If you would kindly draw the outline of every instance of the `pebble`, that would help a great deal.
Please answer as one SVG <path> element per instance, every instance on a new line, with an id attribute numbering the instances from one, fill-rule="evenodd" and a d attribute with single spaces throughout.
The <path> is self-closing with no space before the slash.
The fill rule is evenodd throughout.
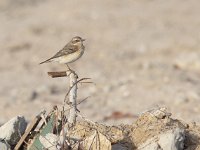
<path id="1" fill-rule="evenodd" d="M 10 145 L 5 142 L 1 141 L 0 142 L 0 150 L 11 150 Z"/>
<path id="2" fill-rule="evenodd" d="M 156 136 L 156 137 L 149 139 L 144 143 L 139 146 L 138 149 L 139 150 L 183 150 L 184 146 L 185 135 L 185 131 L 183 129 L 177 128 L 175 129 L 170 130 L 165 133 Z"/>

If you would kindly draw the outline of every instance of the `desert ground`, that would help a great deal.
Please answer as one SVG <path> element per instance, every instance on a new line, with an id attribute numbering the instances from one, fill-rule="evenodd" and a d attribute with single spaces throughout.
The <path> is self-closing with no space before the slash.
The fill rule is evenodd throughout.
<path id="1" fill-rule="evenodd" d="M 65 95 L 68 89 L 68 78 L 60 78 L 52 79 L 47 74 L 48 71 L 62 71 L 67 69 L 66 65 L 54 63 L 39 65 L 40 62 L 52 56 L 59 50 L 74 36 L 80 36 L 86 39 L 85 44 L 86 50 L 82 58 L 70 65 L 73 70 L 75 70 L 80 78 L 91 78 L 92 83 L 84 83 L 79 85 L 78 96 L 79 101 L 87 97 L 90 97 L 78 106 L 78 108 L 83 116 L 91 120 L 108 124 L 132 123 L 139 114 L 156 107 L 167 107 L 176 119 L 177 118 L 191 122 L 200 122 L 200 18 L 200 2 L 197 0 L 170 0 L 166 1 L 152 0 L 129 0 L 125 1 L 107 0 L 96 1 L 90 0 L 20 0 L 0 0 L 0 20 L 1 24 L 0 33 L 0 50 L 1 54 L 0 65 L 0 124 L 5 122 L 16 115 L 24 115 L 29 121 L 43 109 L 50 111 L 54 105 L 61 106 Z"/>

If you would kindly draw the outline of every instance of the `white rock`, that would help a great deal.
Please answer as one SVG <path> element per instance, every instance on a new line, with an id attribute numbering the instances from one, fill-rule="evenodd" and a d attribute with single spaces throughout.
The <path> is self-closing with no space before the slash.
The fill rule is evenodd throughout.
<path id="1" fill-rule="evenodd" d="M 11 150 L 10 145 L 1 141 L 0 142 L 0 150 Z"/>
<path id="2" fill-rule="evenodd" d="M 79 144 L 84 148 L 82 149 L 88 149 L 86 150 L 90 149 L 94 150 L 98 148 L 104 150 L 111 150 L 111 142 L 107 139 L 105 135 L 101 134 L 102 133 L 95 131 L 97 132 L 94 132 L 91 136 L 84 138 L 86 139 Z"/>
<path id="3" fill-rule="evenodd" d="M 143 144 L 139 146 L 138 150 L 183 150 L 184 146 L 185 134 L 184 130 L 177 128 L 176 129 L 168 131 L 165 133 L 159 135 L 148 140 Z"/>
<path id="4" fill-rule="evenodd" d="M 27 123 L 24 117 L 22 116 L 18 116 L 13 118 L 12 119 L 0 127 L 0 138 L 6 140 L 7 143 L 11 145 L 16 145 L 19 140 L 25 131 L 27 124 Z"/>

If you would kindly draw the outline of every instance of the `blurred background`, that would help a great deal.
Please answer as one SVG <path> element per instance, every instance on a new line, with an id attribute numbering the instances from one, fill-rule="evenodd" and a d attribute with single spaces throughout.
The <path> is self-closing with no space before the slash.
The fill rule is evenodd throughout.
<path id="1" fill-rule="evenodd" d="M 19 114 L 23 115 L 29 120 L 39 113 L 41 109 L 51 110 L 54 105 L 61 105 L 68 87 L 68 80 L 64 78 L 51 79 L 47 74 L 48 71 L 63 71 L 67 66 L 54 63 L 39 65 L 40 62 L 52 56 L 66 44 L 72 37 L 77 35 L 86 39 L 85 45 L 86 50 L 82 58 L 75 62 L 71 66 L 78 74 L 80 78 L 87 77 L 92 78 L 93 84 L 85 84 L 79 85 L 78 94 L 79 101 L 89 96 L 91 97 L 79 105 L 79 109 L 82 115 L 91 120 L 109 124 L 132 123 L 140 113 L 155 107 L 166 106 L 173 114 L 173 116 L 186 121 L 200 121 L 200 49 L 200 2 L 197 0 L 170 0 L 166 1 L 154 0 L 125 0 L 127 1 L 105 0 L 98 1 L 88 0 L 55 0 L 0 0 L 0 50 L 1 54 L 0 59 L 0 124 Z"/>

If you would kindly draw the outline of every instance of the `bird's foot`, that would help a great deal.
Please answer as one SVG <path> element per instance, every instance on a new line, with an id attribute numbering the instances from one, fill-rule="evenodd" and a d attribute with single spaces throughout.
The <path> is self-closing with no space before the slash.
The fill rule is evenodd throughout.
<path id="1" fill-rule="evenodd" d="M 78 75 L 74 72 L 76 71 L 73 70 L 67 65 L 68 70 L 67 71 L 71 72 L 68 74 L 72 74 L 72 73 L 76 76 L 77 76 L 78 79 Z"/>

